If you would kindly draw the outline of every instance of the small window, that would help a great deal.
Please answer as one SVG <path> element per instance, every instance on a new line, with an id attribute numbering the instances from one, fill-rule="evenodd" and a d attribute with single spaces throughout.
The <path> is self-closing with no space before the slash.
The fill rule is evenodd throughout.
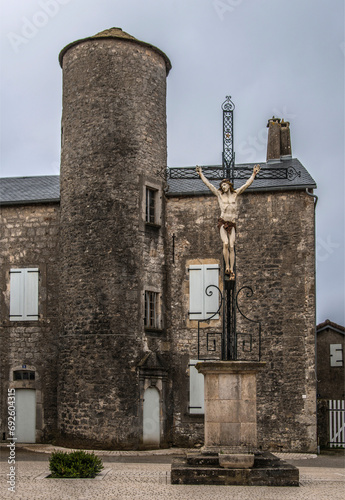
<path id="1" fill-rule="evenodd" d="M 151 188 L 147 187 L 146 188 L 146 223 L 153 224 L 157 223 L 156 222 L 156 201 L 157 191 Z"/>
<path id="2" fill-rule="evenodd" d="M 204 414 L 204 375 L 198 372 L 194 365 L 201 361 L 195 360 L 190 360 L 189 369 L 190 376 L 189 379 L 189 414 Z"/>
<path id="3" fill-rule="evenodd" d="M 209 318 L 214 315 L 213 319 L 218 319 L 220 315 L 216 314 L 219 308 L 220 298 L 218 287 L 219 287 L 219 264 L 204 264 L 202 265 L 190 265 L 189 270 L 189 316 L 190 320 L 204 320 Z"/>
<path id="4" fill-rule="evenodd" d="M 330 344 L 330 366 L 333 367 L 342 367 L 343 365 L 343 348 L 342 344 Z"/>
<path id="5" fill-rule="evenodd" d="M 10 321 L 31 321 L 38 320 L 39 317 L 38 312 L 38 293 L 39 273 L 39 269 L 35 268 L 29 268 L 25 269 L 10 269 Z"/>
<path id="6" fill-rule="evenodd" d="M 152 329 L 160 329 L 161 325 L 160 325 L 159 302 L 159 295 L 157 292 L 149 291 L 145 291 L 145 311 L 144 322 L 145 328 Z"/>
<path id="7" fill-rule="evenodd" d="M 15 381 L 20 380 L 35 380 L 35 373 L 34 371 L 18 370 L 13 372 L 13 378 Z"/>

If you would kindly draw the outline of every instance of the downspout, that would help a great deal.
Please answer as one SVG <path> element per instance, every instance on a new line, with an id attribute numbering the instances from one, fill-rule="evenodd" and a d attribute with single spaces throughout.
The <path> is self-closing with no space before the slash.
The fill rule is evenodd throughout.
<path id="1" fill-rule="evenodd" d="M 318 201 L 318 196 L 317 196 L 309 191 L 308 187 L 306 190 L 306 194 L 309 196 L 314 198 L 314 207 L 315 209 Z"/>

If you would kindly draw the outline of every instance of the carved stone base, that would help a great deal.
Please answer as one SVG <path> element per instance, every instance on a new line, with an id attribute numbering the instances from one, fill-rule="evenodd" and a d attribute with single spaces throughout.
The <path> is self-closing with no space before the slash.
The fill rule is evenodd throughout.
<path id="1" fill-rule="evenodd" d="M 204 451 L 232 453 L 253 453 L 257 448 L 256 399 L 256 373 L 267 364 L 263 362 L 235 361 L 207 361 L 196 365 L 197 370 L 204 375 L 205 393 L 205 444 Z"/>
<path id="2" fill-rule="evenodd" d="M 248 468 L 238 467 L 225 467 L 220 465 L 221 458 L 217 455 L 192 453 L 183 458 L 175 459 L 172 464 L 171 473 L 171 484 L 186 484 L 195 485 L 199 484 L 220 485 L 270 486 L 299 486 L 299 469 L 281 460 L 270 453 L 255 453 L 253 466 Z"/>
<path id="3" fill-rule="evenodd" d="M 246 454 L 243 453 L 239 454 L 218 454 L 219 463 L 220 467 L 226 468 L 230 468 L 245 469 L 253 467 L 254 463 L 254 454 Z"/>

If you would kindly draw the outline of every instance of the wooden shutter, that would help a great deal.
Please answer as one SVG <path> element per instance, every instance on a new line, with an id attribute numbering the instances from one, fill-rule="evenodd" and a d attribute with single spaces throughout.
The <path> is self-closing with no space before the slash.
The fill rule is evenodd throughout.
<path id="1" fill-rule="evenodd" d="M 189 318 L 192 320 L 196 320 L 203 319 L 204 315 L 203 294 L 203 266 L 199 265 L 191 265 L 189 268 Z"/>
<path id="2" fill-rule="evenodd" d="M 330 344 L 330 365 L 333 367 L 339 366 L 343 366 L 343 348 L 342 344 Z"/>
<path id="3" fill-rule="evenodd" d="M 24 308 L 24 269 L 11 269 L 10 272 L 10 321 L 23 320 Z"/>
<path id="4" fill-rule="evenodd" d="M 27 269 L 25 273 L 24 297 L 25 299 L 25 320 L 38 320 L 38 287 L 39 269 Z"/>
<path id="5" fill-rule="evenodd" d="M 219 307 L 220 297 L 219 292 L 215 286 L 219 287 L 219 265 L 216 264 L 204 265 L 204 306 L 206 318 L 211 316 L 216 313 Z M 211 285 L 215 285 L 209 288 L 206 295 L 206 289 Z M 219 315 L 215 315 L 214 319 L 218 319 Z"/>
<path id="6" fill-rule="evenodd" d="M 190 393 L 189 404 L 189 414 L 204 414 L 204 375 L 198 372 L 195 366 L 199 361 L 197 360 L 190 360 L 189 368 L 190 376 L 190 380 L 189 389 Z"/>
<path id="7" fill-rule="evenodd" d="M 10 321 L 30 321 L 38 319 L 38 288 L 39 270 L 36 268 L 30 268 L 26 269 L 10 269 Z"/>
<path id="8" fill-rule="evenodd" d="M 189 270 L 189 318 L 192 320 L 200 320 L 208 318 L 217 312 L 220 299 L 218 290 L 216 288 L 212 287 L 208 289 L 208 296 L 206 292 L 207 287 L 211 285 L 219 286 L 219 264 L 207 264 L 205 265 L 190 265 Z M 214 319 L 218 319 L 219 315 L 215 315 Z"/>

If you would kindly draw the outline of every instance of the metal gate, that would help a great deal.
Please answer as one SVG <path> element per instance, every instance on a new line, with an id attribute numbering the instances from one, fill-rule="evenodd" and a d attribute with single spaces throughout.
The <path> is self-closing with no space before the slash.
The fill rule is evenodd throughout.
<path id="1" fill-rule="evenodd" d="M 345 400 L 329 400 L 329 440 L 331 448 L 338 447 L 345 448 Z"/>

